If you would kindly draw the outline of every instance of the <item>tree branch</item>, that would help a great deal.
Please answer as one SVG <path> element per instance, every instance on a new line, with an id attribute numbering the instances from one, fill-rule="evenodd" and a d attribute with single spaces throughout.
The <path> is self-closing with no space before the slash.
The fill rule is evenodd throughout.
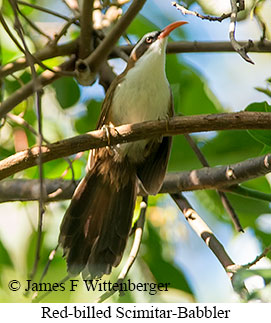
<path id="1" fill-rule="evenodd" d="M 16 2 L 20 5 L 22 5 L 27 6 L 45 13 L 55 16 L 64 20 L 69 21 L 70 19 L 70 18 L 61 14 L 60 13 L 49 9 L 38 5 L 36 4 L 29 3 L 24 1 L 17 0 Z M 80 24 L 78 22 L 73 22 L 78 25 Z"/>
<path id="2" fill-rule="evenodd" d="M 203 15 L 195 11 L 192 11 L 187 9 L 183 6 L 176 3 L 177 2 L 172 2 L 172 6 L 176 7 L 180 12 L 184 15 L 188 14 L 191 15 L 201 18 L 203 20 L 216 21 L 221 22 L 225 19 L 229 18 L 231 15 L 231 13 L 225 14 L 220 15 L 222 16 L 216 17 L 218 16 Z"/>
<path id="3" fill-rule="evenodd" d="M 177 116 L 168 120 L 154 121 L 148 121 L 143 123 L 123 125 L 111 130 L 111 136 L 110 140 L 112 145 L 154 137 L 162 134 L 169 136 L 194 132 L 201 132 L 219 130 L 246 129 L 271 129 L 271 113 L 265 112 L 240 112 L 238 113 L 226 113 L 209 115 Z M 42 146 L 42 159 L 44 163 L 59 158 L 68 156 L 79 152 L 108 145 L 108 140 L 104 135 L 104 130 L 96 130 L 91 132 L 64 140 L 46 146 Z M 0 162 L 0 180 L 27 168 L 37 165 L 38 147 L 33 148 L 19 152 L 1 161 Z"/>
<path id="4" fill-rule="evenodd" d="M 230 42 L 210 42 L 196 41 L 192 42 L 186 41 L 179 42 L 170 42 L 167 46 L 167 54 L 173 54 L 193 52 L 235 52 Z M 78 38 L 72 41 L 65 44 L 54 46 L 48 45 L 32 54 L 40 61 L 60 56 L 68 56 L 76 53 L 78 49 Z M 0 79 L 15 72 L 27 67 L 26 59 L 23 56 L 15 61 L 0 67 Z M 271 53 L 271 41 L 263 40 L 265 41 L 261 41 L 253 42 L 249 48 L 248 47 L 248 52 L 265 53 Z M 116 48 L 123 52 L 127 55 L 129 55 L 134 45 L 124 45 Z M 117 57 L 114 50 L 110 55 L 110 58 L 115 58 Z M 247 42 L 242 41 L 238 43 L 242 46 L 246 46 Z"/>
<path id="5" fill-rule="evenodd" d="M 5 101 L 0 104 L 0 118 L 4 117 L 7 113 L 13 109 L 14 107 L 34 93 L 35 84 L 33 80 L 32 80 L 9 96 Z M 60 77 L 60 73 L 55 73 L 47 70 L 37 77 L 37 82 L 43 87 L 51 83 Z M 60 65 L 60 66 L 55 68 L 56 72 L 61 71 L 69 71 L 73 69 L 74 62 L 74 58 L 72 58 L 67 61 Z"/>
<path id="6" fill-rule="evenodd" d="M 239 232 L 243 232 L 243 230 L 237 214 L 236 213 L 234 209 L 226 195 L 226 193 L 221 191 L 217 190 L 217 192 L 225 209 L 231 218 L 237 231 Z M 203 154 L 189 134 L 185 134 L 184 136 L 193 150 L 197 156 L 203 167 L 210 167 L 210 166 L 207 160 Z"/>
<path id="7" fill-rule="evenodd" d="M 113 49 L 117 41 L 143 6 L 147 0 L 134 0 L 126 12 L 118 21 L 111 31 L 89 57 L 85 59 L 86 64 L 90 66 L 92 72 L 97 72 L 101 64 L 107 57 Z M 4 117 L 6 113 L 10 111 L 18 104 L 24 100 L 33 93 L 33 82 L 30 82 L 18 90 L 13 93 L 10 97 L 0 104 L 0 118 Z M 38 79 L 38 80 L 43 87 L 51 83 L 60 76 L 48 71 L 44 71 Z M 73 59 L 71 59 L 60 66 L 60 70 L 67 70 L 67 68 L 62 68 L 67 65 L 69 66 L 72 61 L 73 64 Z"/>
<path id="8" fill-rule="evenodd" d="M 219 189 L 224 191 L 228 191 L 245 196 L 256 198 L 260 198 L 263 196 L 248 195 L 246 190 L 240 192 L 241 186 L 235 189 L 235 185 L 265 175 L 271 171 L 271 154 L 251 159 L 235 164 L 221 166 L 217 166 L 213 168 L 204 168 L 190 171 L 186 171 L 175 173 L 167 173 L 163 185 L 159 193 L 177 193 L 181 191 L 190 191 L 206 189 Z M 33 180 L 17 179 L 15 180 L 8 180 L 0 182 L 0 203 L 14 201 L 30 201 L 39 199 L 39 180 Z M 70 199 L 79 181 L 56 179 L 45 179 L 44 182 L 48 196 L 46 201 L 56 201 Z M 145 195 L 144 190 L 140 189 L 138 195 Z M 58 190 L 59 194 L 51 195 Z"/>
<path id="9" fill-rule="evenodd" d="M 78 45 L 78 39 L 72 41 L 65 44 L 55 46 L 49 45 L 48 45 L 43 48 L 32 54 L 37 60 L 41 61 L 52 58 L 60 56 L 68 56 L 73 54 L 77 51 Z M 14 61 L 0 67 L 0 78 L 3 78 L 9 75 L 25 68 L 29 65 L 26 61 L 25 57 L 21 57 Z"/>
<path id="10" fill-rule="evenodd" d="M 122 35 L 144 5 L 147 0 L 134 0 L 124 15 L 119 19 L 115 25 L 101 43 L 90 56 L 86 58 L 85 62 L 89 65 L 92 72 L 97 72 L 101 64 L 106 59 L 113 49 L 115 45 L 118 40 Z"/>
<path id="11" fill-rule="evenodd" d="M 211 250 L 219 261 L 231 279 L 232 275 L 228 270 L 235 266 L 235 264 L 226 252 L 222 244 L 220 243 L 211 230 L 192 207 L 182 194 L 173 194 L 171 195 L 173 199 L 178 206 L 180 208 L 189 224 L 199 237 L 203 239 L 206 244 Z"/>
<path id="12" fill-rule="evenodd" d="M 85 58 L 91 53 L 92 49 L 92 45 L 91 40 L 92 36 L 93 24 L 92 16 L 93 6 L 94 0 L 84 0 L 83 3 L 82 7 L 80 20 L 81 30 L 79 41 L 79 58 L 83 59 Z"/>
<path id="13" fill-rule="evenodd" d="M 252 41 L 249 41 L 245 46 L 241 46 L 236 40 L 235 37 L 235 33 L 237 18 L 238 11 L 237 0 L 230 0 L 232 11 L 230 16 L 229 35 L 230 40 L 233 47 L 236 52 L 239 53 L 242 58 L 246 61 L 252 64 L 255 64 L 247 54 L 247 48 L 251 46 Z"/>

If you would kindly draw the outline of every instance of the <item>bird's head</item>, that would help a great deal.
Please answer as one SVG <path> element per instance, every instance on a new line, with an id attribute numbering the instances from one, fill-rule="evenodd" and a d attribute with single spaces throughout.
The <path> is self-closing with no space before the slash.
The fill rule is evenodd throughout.
<path id="1" fill-rule="evenodd" d="M 172 31 L 178 27 L 187 23 L 188 22 L 182 21 L 178 21 L 172 23 L 166 27 L 161 31 L 155 31 L 148 33 L 141 38 L 136 45 L 132 51 L 130 56 L 133 61 L 135 62 L 139 60 L 143 55 L 148 54 L 146 55 L 153 53 L 164 53 L 166 49 L 167 38 Z"/>

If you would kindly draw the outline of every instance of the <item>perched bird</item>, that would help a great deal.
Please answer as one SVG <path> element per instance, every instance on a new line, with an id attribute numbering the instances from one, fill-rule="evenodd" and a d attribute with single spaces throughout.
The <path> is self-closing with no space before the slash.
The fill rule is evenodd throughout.
<path id="1" fill-rule="evenodd" d="M 72 198 L 71 203 L 64 216 L 60 230 L 59 243 L 63 247 L 69 273 L 73 276 L 82 272 L 84 277 L 96 278 L 111 273 L 112 267 L 116 267 L 121 261 L 131 227 L 139 180 L 148 194 L 156 194 L 160 190 L 166 171 L 172 142 L 171 137 L 157 137 L 119 145 L 112 147 L 99 148 L 91 151 L 89 166 L 86 176 L 80 182 Z M 171 31 L 187 22 L 180 21 L 170 24 L 161 31 L 150 32 L 141 38 L 132 51 L 126 68 L 123 73 L 116 77 L 106 93 L 97 127 L 99 129 L 106 125 L 117 126 L 122 124 L 137 123 L 149 120 L 167 119 L 173 115 L 173 105 L 171 92 L 165 71 L 165 65 L 167 38 Z"/>

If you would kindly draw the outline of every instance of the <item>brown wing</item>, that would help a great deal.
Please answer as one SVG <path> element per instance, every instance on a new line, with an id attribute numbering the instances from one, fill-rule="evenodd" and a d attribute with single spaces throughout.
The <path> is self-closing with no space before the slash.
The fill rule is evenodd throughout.
<path id="1" fill-rule="evenodd" d="M 115 87 L 116 89 L 116 84 L 120 82 L 120 80 L 123 76 L 124 73 L 122 73 L 113 80 L 111 84 L 106 93 L 106 95 L 102 105 L 101 112 L 99 119 L 97 123 L 96 129 L 101 129 L 102 126 L 108 122 L 109 112 L 114 93 Z M 87 168 L 89 170 L 94 166 L 95 162 L 95 156 L 97 153 L 97 149 L 94 149 L 90 150 L 88 159 Z"/>
<path id="2" fill-rule="evenodd" d="M 154 147 L 146 147 L 147 149 L 151 148 L 152 152 L 137 168 L 137 175 L 144 187 L 147 193 L 154 195 L 158 193 L 161 187 L 166 173 L 168 161 L 171 149 L 172 143 L 172 137 L 163 137 L 162 142 L 153 141 L 149 143 Z M 168 116 L 171 117 L 174 115 L 174 111 L 172 93 L 168 111 Z"/>
<path id="3" fill-rule="evenodd" d="M 109 116 L 110 108 L 116 87 L 116 85 L 122 81 L 130 68 L 134 67 L 134 62 L 131 60 L 129 60 L 126 67 L 124 71 L 113 80 L 106 93 L 105 99 L 104 99 L 100 116 L 97 125 L 97 129 L 100 129 L 103 125 L 109 123 L 107 122 L 111 120 L 108 120 Z"/>

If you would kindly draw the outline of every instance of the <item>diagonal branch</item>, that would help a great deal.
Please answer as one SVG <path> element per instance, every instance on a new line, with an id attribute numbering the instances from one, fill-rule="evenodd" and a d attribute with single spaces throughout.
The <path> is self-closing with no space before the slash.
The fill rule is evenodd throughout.
<path id="1" fill-rule="evenodd" d="M 232 274 L 227 271 L 232 268 L 235 264 L 226 252 L 222 244 L 220 243 L 211 230 L 192 207 L 183 195 L 180 193 L 178 194 L 172 194 L 171 196 L 179 208 L 180 208 L 189 224 L 199 237 L 203 239 L 206 244 L 211 250 L 219 261 L 225 270 L 228 274 L 231 279 Z"/>
<path id="2" fill-rule="evenodd" d="M 89 65 L 92 72 L 97 72 L 102 62 L 106 59 L 113 49 L 115 45 L 118 40 L 122 35 L 144 5 L 147 0 L 134 0 L 130 6 L 123 16 L 119 19 L 115 25 L 101 43 L 89 57 L 87 57 L 85 61 Z"/>
<path id="3" fill-rule="evenodd" d="M 154 121 L 149 121 L 141 123 L 124 125 L 117 127 L 112 131 L 110 140 L 113 145 L 154 137 L 162 134 L 169 136 L 194 132 L 201 132 L 219 130 L 246 129 L 271 129 L 271 113 L 265 112 L 240 112 L 238 113 L 226 113 L 209 115 L 177 116 L 168 120 Z M 108 140 L 104 135 L 104 130 L 96 130 L 91 132 L 51 144 L 52 145 L 42 146 L 42 158 L 43 162 L 47 162 L 56 159 L 94 148 L 104 147 L 108 144 Z M 37 165 L 37 158 L 39 155 L 39 150 L 37 146 L 32 148 L 19 152 L 1 161 L 0 162 L 0 180 L 27 168 Z"/>
<path id="4" fill-rule="evenodd" d="M 33 80 L 32 80 L 9 96 L 4 102 L 0 103 L 0 118 L 4 117 L 5 115 L 9 112 L 17 105 L 34 93 L 35 84 Z M 60 78 L 60 73 L 55 73 L 51 71 L 47 70 L 37 77 L 37 82 L 41 85 L 39 86 L 43 87 L 47 85 L 50 84 L 57 79 Z M 56 72 L 61 71 L 70 71 L 72 68 L 74 64 L 74 58 L 70 59 L 59 66 L 55 68 Z"/>
<path id="5" fill-rule="evenodd" d="M 17 0 L 16 2 L 20 5 L 22 5 L 30 7 L 39 11 L 44 12 L 51 15 L 55 16 L 64 20 L 68 21 L 71 19 L 68 17 L 63 15 L 58 12 L 54 11 L 44 7 L 40 6 L 36 4 L 29 3 L 24 1 Z M 80 24 L 77 22 L 73 22 L 78 25 Z"/>
<path id="6" fill-rule="evenodd" d="M 41 61 L 52 58 L 60 56 L 68 56 L 73 54 L 77 51 L 78 43 L 78 39 L 77 39 L 70 42 L 60 45 L 55 46 L 49 45 L 43 48 L 32 54 L 36 59 L 37 60 Z M 0 67 L 0 78 L 3 78 L 9 75 L 25 68 L 29 65 L 28 64 L 25 58 L 26 57 L 21 57 L 16 60 Z"/>
<path id="7" fill-rule="evenodd" d="M 241 224 L 237 215 L 229 200 L 226 195 L 226 193 L 221 191 L 217 190 L 217 192 L 225 209 L 231 218 L 237 231 L 239 232 L 243 232 L 243 230 Z M 189 134 L 185 134 L 184 136 L 197 156 L 203 167 L 210 167 L 210 166 L 207 160 L 201 151 L 193 140 Z"/>
<path id="8" fill-rule="evenodd" d="M 115 44 L 120 37 L 143 6 L 147 0 L 134 0 L 126 12 L 119 20 L 109 33 L 101 43 L 90 56 L 85 59 L 86 64 L 90 66 L 92 72 L 97 72 L 100 66 L 114 48 Z M 18 104 L 24 100 L 33 93 L 33 82 L 30 82 L 18 90 L 13 93 L 10 97 L 0 104 L 0 118 L 4 117 L 6 113 L 10 111 Z M 53 73 L 53 72 L 46 71 L 37 78 L 38 81 L 43 87 L 49 84 L 61 76 Z M 59 67 L 56 69 L 64 70 L 64 71 L 69 69 L 65 66 L 71 66 L 75 59 L 70 59 Z"/>

